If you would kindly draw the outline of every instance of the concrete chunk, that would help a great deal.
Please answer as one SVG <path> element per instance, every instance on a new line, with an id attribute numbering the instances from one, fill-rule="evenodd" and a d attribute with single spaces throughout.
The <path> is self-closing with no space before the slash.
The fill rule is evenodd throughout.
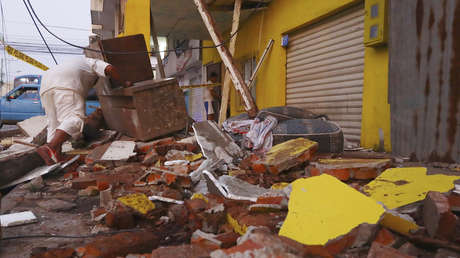
<path id="1" fill-rule="evenodd" d="M 424 201 L 423 214 L 424 223 L 429 235 L 432 237 L 437 237 L 443 239 L 450 239 L 454 235 L 458 218 L 451 212 L 449 204 L 447 197 L 442 194 L 438 192 L 429 192 L 426 197 Z"/>

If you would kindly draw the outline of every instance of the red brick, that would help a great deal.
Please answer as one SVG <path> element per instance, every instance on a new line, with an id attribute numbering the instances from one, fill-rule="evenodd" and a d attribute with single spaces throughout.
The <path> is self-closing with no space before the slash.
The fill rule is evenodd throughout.
<path id="1" fill-rule="evenodd" d="M 182 175 L 189 175 L 187 174 L 191 171 L 189 171 L 189 167 L 187 166 L 182 165 L 178 165 L 176 166 L 172 166 L 168 168 L 174 172 L 174 173 Z"/>
<path id="2" fill-rule="evenodd" d="M 183 258 L 202 257 L 209 257 L 210 250 L 205 249 L 200 246 L 196 245 L 182 245 L 180 246 L 175 246 L 161 247 L 154 250 L 153 250 L 151 258 L 175 258 L 179 257 Z"/>
<path id="3" fill-rule="evenodd" d="M 143 253 L 150 252 L 158 246 L 159 240 L 155 233 L 146 231 L 141 232 L 130 232 L 120 233 L 112 236 L 106 237 L 99 237 L 92 242 L 84 246 L 85 251 L 85 255 L 89 257 L 110 257 L 125 256 L 131 253 Z"/>
<path id="4" fill-rule="evenodd" d="M 189 210 L 190 212 L 194 213 L 198 213 L 203 211 L 207 209 L 208 207 L 208 205 L 204 200 L 200 199 L 195 199 L 191 200 L 187 200 L 185 201 L 185 205 Z"/>
<path id="5" fill-rule="evenodd" d="M 187 209 L 184 205 L 174 204 L 170 206 L 168 210 L 168 215 L 173 222 L 177 224 L 175 225 L 183 225 L 187 224 L 188 220 L 189 213 Z"/>
<path id="6" fill-rule="evenodd" d="M 110 212 L 105 216 L 105 223 L 108 227 L 112 228 L 121 229 L 130 229 L 135 227 L 136 226 L 133 214 L 126 210 L 118 210 Z"/>
<path id="7" fill-rule="evenodd" d="M 237 240 L 240 236 L 240 235 L 234 232 L 226 232 L 228 233 L 223 233 L 216 236 L 216 239 L 222 242 L 222 248 L 228 248 L 235 245 Z"/>
<path id="8" fill-rule="evenodd" d="M 143 159 L 142 164 L 147 165 L 152 165 L 156 163 L 160 156 L 159 155 L 155 149 L 153 149 L 147 153 Z"/>
<path id="9" fill-rule="evenodd" d="M 58 248 L 54 249 L 47 249 L 47 250 L 43 252 L 35 253 L 33 249 L 30 257 L 33 258 L 57 258 L 55 257 L 62 258 L 72 258 L 74 253 L 75 253 L 75 249 L 71 248 Z"/>
<path id="10" fill-rule="evenodd" d="M 376 242 L 375 241 L 372 245 L 367 257 L 368 258 L 389 258 L 387 257 L 396 258 L 416 258 L 413 256 L 407 255 L 402 253 L 395 249 L 381 244 Z"/>
<path id="11" fill-rule="evenodd" d="M 162 181 L 162 175 L 160 174 L 154 173 L 150 173 L 147 177 L 147 184 L 157 184 Z"/>
<path id="12" fill-rule="evenodd" d="M 163 173 L 163 178 L 166 184 L 169 185 L 170 185 L 176 182 L 177 178 L 177 175 L 176 175 L 172 173 Z"/>
<path id="13" fill-rule="evenodd" d="M 137 143 L 136 146 L 136 152 L 141 153 L 146 153 L 150 151 L 154 146 L 165 145 L 169 145 L 174 143 L 175 141 L 173 137 L 168 137 L 166 138 L 165 138 L 157 140 L 151 142 L 143 143 Z"/>
<path id="14" fill-rule="evenodd" d="M 441 193 L 437 192 L 429 192 L 426 197 L 424 201 L 423 210 L 423 217 L 425 226 L 430 236 L 448 240 L 454 236 L 456 226 L 458 219 L 455 215 L 451 212 L 449 203 L 447 197 Z"/>
<path id="15" fill-rule="evenodd" d="M 89 178 L 85 177 L 86 178 L 77 178 L 72 180 L 72 184 L 71 188 L 76 190 L 80 190 L 85 189 L 90 186 L 97 186 L 97 180 L 93 178 Z"/>
<path id="16" fill-rule="evenodd" d="M 453 211 L 460 212 L 460 195 L 455 193 L 453 193 L 449 195 L 448 200 L 450 207 L 451 210 Z"/>
<path id="17" fill-rule="evenodd" d="M 386 246 L 391 246 L 396 242 L 396 238 L 394 234 L 387 229 L 385 228 L 381 228 L 377 234 L 376 239 L 375 237 L 375 242 L 379 243 Z"/>
<path id="18" fill-rule="evenodd" d="M 359 168 L 357 169 L 353 169 L 353 177 L 354 179 L 365 180 L 374 179 L 378 176 L 378 172 L 376 168 Z"/>
<path id="19" fill-rule="evenodd" d="M 262 174 L 266 172 L 267 170 L 264 164 L 258 163 L 253 163 L 251 166 L 252 171 L 254 171 L 254 172 Z"/>
<path id="20" fill-rule="evenodd" d="M 98 181 L 97 183 L 97 187 L 99 191 L 103 191 L 108 189 L 110 186 L 111 185 L 107 182 L 103 181 Z"/>
<path id="21" fill-rule="evenodd" d="M 275 204 L 282 205 L 283 201 L 286 198 L 283 196 L 259 196 L 256 202 L 258 204 Z"/>

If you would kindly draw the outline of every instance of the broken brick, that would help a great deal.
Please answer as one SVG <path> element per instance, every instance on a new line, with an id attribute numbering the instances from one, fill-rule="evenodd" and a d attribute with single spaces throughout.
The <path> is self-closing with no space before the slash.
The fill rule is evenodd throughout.
<path id="1" fill-rule="evenodd" d="M 121 229 L 128 229 L 133 228 L 137 225 L 136 224 L 132 213 L 127 210 L 120 207 L 117 207 L 114 211 L 108 212 L 105 217 L 105 223 L 108 227 L 112 228 Z"/>
<path id="2" fill-rule="evenodd" d="M 184 258 L 207 257 L 209 257 L 210 250 L 205 249 L 198 245 L 182 245 L 178 246 L 174 246 L 160 247 L 152 251 L 152 255 L 151 258 L 174 258 L 179 257 Z"/>
<path id="3" fill-rule="evenodd" d="M 448 200 L 450 207 L 451 210 L 455 212 L 460 212 L 460 194 L 454 193 L 453 193 L 448 196 Z"/>
<path id="4" fill-rule="evenodd" d="M 395 258 L 415 258 L 415 256 L 412 256 L 402 253 L 396 249 L 381 244 L 376 242 L 375 241 L 372 245 L 367 257 L 368 258 L 386 258 L 390 257 Z"/>
<path id="5" fill-rule="evenodd" d="M 168 137 L 166 138 L 165 138 L 149 142 L 143 143 L 145 142 L 136 142 L 136 152 L 143 153 L 148 153 L 154 146 L 165 145 L 169 145 L 174 143 L 175 141 L 173 137 Z"/>
<path id="6" fill-rule="evenodd" d="M 271 173 L 276 174 L 301 164 L 308 160 L 310 160 L 318 148 L 318 143 L 309 140 L 304 138 L 298 138 L 296 139 L 290 140 L 277 145 L 273 146 L 269 152 L 267 152 L 261 162 L 266 166 Z"/>
<path id="7" fill-rule="evenodd" d="M 141 232 L 126 232 L 107 237 L 99 237 L 95 240 L 84 246 L 84 254 L 88 257 L 111 257 L 124 256 L 130 253 L 146 253 L 151 251 L 158 246 L 159 240 L 155 233 L 146 231 Z"/>
<path id="8" fill-rule="evenodd" d="M 88 188 L 90 186 L 97 186 L 97 180 L 93 178 L 86 178 L 88 177 L 80 178 L 82 177 L 74 179 L 73 178 L 71 188 L 76 190 L 80 190 Z"/>
<path id="9" fill-rule="evenodd" d="M 437 237 L 448 240 L 452 238 L 455 232 L 456 225 L 458 220 L 457 216 L 451 212 L 449 203 L 447 197 L 441 193 L 437 192 L 429 192 L 426 197 L 424 201 L 423 212 L 424 223 L 429 235 L 432 237 Z"/>
<path id="10" fill-rule="evenodd" d="M 153 149 L 147 153 L 144 158 L 142 162 L 142 164 L 147 165 L 151 165 L 155 164 L 158 160 L 160 156 L 155 149 Z"/>
<path id="11" fill-rule="evenodd" d="M 396 236 L 386 228 L 381 228 L 377 234 L 377 235 L 374 242 L 376 242 L 386 246 L 392 246 L 396 241 Z"/>
<path id="12" fill-rule="evenodd" d="M 310 176 L 317 176 L 321 174 L 328 174 L 334 176 L 343 181 L 349 180 L 350 178 L 362 180 L 374 179 L 385 169 L 389 167 L 391 163 L 391 159 L 320 159 L 317 161 L 311 163 L 306 172 L 310 174 Z"/>
<path id="13" fill-rule="evenodd" d="M 60 248 L 50 249 L 44 248 L 44 249 L 41 253 L 41 250 L 33 249 L 30 257 L 33 258 L 52 258 L 56 257 L 63 258 L 70 258 L 74 257 L 75 250 L 72 248 Z"/>

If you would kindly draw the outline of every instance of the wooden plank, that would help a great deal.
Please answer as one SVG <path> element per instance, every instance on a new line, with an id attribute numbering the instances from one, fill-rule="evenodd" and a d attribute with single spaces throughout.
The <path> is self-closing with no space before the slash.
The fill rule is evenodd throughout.
<path id="1" fill-rule="evenodd" d="M 227 69 L 224 78 L 224 84 L 222 90 L 222 94 L 220 112 L 218 122 L 220 126 L 226 120 L 227 116 L 228 103 L 229 101 L 230 87 L 231 79 L 230 74 Z M 232 28 L 230 36 L 234 35 L 233 36 L 230 41 L 229 51 L 232 56 L 235 54 L 235 49 L 237 36 L 237 32 L 239 27 L 239 23 L 240 15 L 242 0 L 235 0 L 233 16 Z"/>
<path id="2" fill-rule="evenodd" d="M 245 105 L 245 109 L 250 117 L 256 117 L 258 110 L 254 100 L 243 78 L 241 73 L 238 69 L 228 49 L 223 43 L 222 36 L 216 31 L 215 21 L 209 12 L 206 5 L 203 0 L 194 0 L 195 5 L 196 5 L 206 27 L 211 37 L 224 64 L 230 73 L 233 83 L 236 89 L 240 94 L 243 100 Z"/>
<path id="3" fill-rule="evenodd" d="M 266 56 L 271 49 L 273 45 L 274 41 L 275 40 L 271 39 L 268 44 L 264 51 L 264 52 L 261 57 L 258 63 L 257 64 L 255 69 L 250 79 L 249 84 L 249 88 L 251 89 L 253 85 L 258 72 L 265 59 Z"/>
<path id="4" fill-rule="evenodd" d="M 150 19 L 151 33 L 153 40 L 155 48 L 155 52 L 157 63 L 157 67 L 159 71 L 160 77 L 162 79 L 166 77 L 165 73 L 164 68 L 161 57 L 159 44 L 158 41 L 157 34 L 155 28 L 154 19 L 153 14 L 151 9 L 150 15 Z"/>

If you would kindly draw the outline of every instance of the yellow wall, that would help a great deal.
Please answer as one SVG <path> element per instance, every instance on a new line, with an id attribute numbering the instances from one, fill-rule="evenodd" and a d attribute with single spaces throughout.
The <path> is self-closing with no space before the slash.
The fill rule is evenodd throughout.
<path id="1" fill-rule="evenodd" d="M 150 52 L 150 0 L 127 0 L 125 11 L 125 17 L 124 32 L 117 36 L 125 36 L 139 34 L 144 34 L 147 48 Z"/>
<path id="2" fill-rule="evenodd" d="M 258 12 L 247 21 L 241 24 L 242 28 L 239 32 L 236 47 L 235 59 L 244 59 L 255 55 L 258 60 L 270 38 L 274 39 L 275 43 L 257 77 L 256 102 L 260 109 L 272 106 L 286 105 L 286 50 L 281 47 L 281 38 L 283 34 L 292 30 L 320 19 L 361 1 L 351 0 L 326 0 L 322 1 L 314 0 L 273 0 L 266 10 Z M 366 48 L 365 55 L 365 69 L 362 132 L 361 143 L 363 147 L 373 148 L 379 144 L 379 127 L 384 131 L 386 151 L 391 149 L 390 134 L 390 111 L 387 103 L 388 73 L 388 49 L 384 47 L 377 50 L 370 48 Z M 203 64 L 220 61 L 219 55 L 215 49 L 203 49 Z M 234 89 L 232 89 L 230 108 L 233 116 L 237 113 L 237 109 L 235 100 L 236 94 Z M 209 41 L 205 41 L 205 47 L 213 44 Z"/>
<path id="3" fill-rule="evenodd" d="M 390 106 L 388 103 L 388 47 L 379 47 L 375 48 L 365 47 L 365 54 L 364 82 L 363 97 L 362 126 L 361 145 L 368 148 L 378 148 L 380 138 L 379 133 L 379 127 L 383 131 L 384 139 L 384 146 L 386 151 L 391 151 L 390 112 Z"/>

